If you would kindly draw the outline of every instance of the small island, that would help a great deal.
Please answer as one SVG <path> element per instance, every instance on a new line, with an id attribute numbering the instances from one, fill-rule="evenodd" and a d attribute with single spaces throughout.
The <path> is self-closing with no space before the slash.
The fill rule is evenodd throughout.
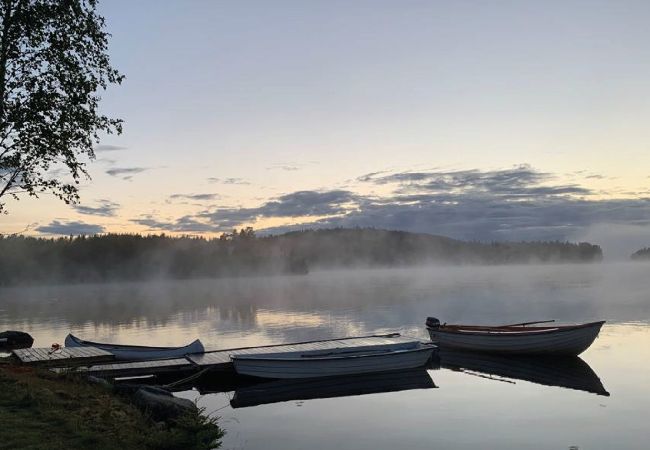
<path id="1" fill-rule="evenodd" d="M 644 247 L 631 255 L 631 259 L 635 261 L 650 261 L 650 247 Z"/>

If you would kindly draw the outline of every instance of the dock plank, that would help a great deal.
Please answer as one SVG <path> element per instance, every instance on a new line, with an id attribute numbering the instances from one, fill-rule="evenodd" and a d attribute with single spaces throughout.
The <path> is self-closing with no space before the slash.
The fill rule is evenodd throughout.
<path id="1" fill-rule="evenodd" d="M 19 359 L 22 364 L 31 365 L 38 365 L 54 367 L 57 366 L 66 366 L 70 367 L 82 364 L 92 364 L 101 362 L 114 360 L 115 356 L 111 353 L 104 350 L 93 347 L 70 347 L 68 348 L 64 347 L 55 351 L 48 348 L 17 349 L 12 351 L 12 354 Z"/>
<path id="2" fill-rule="evenodd" d="M 79 368 L 76 370 L 82 372 L 96 376 L 111 377 L 117 377 L 147 375 L 173 372 L 192 371 L 197 369 L 195 365 L 185 358 L 173 358 L 175 359 L 131 362 L 118 363 L 100 364 Z"/>

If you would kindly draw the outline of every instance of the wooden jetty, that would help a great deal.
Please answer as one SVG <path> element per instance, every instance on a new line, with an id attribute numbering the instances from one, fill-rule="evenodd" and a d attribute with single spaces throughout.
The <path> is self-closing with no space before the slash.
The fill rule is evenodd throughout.
<path id="1" fill-rule="evenodd" d="M 115 356 L 107 351 L 93 347 L 88 347 L 68 348 L 62 347 L 59 349 L 54 350 L 50 348 L 30 348 L 13 350 L 12 353 L 22 364 L 38 366 L 42 366 L 59 367 L 63 366 L 70 367 L 113 361 Z"/>
<path id="2" fill-rule="evenodd" d="M 145 361 L 124 362 L 98 361 L 89 357 L 77 363 L 74 370 L 95 376 L 115 378 L 149 375 L 196 372 L 207 369 L 211 372 L 234 373 L 234 369 L 230 356 L 236 354 L 249 354 L 327 350 L 368 346 L 387 345 L 411 341 L 414 339 L 395 334 L 376 335 L 328 340 L 321 340 L 284 344 L 216 350 L 197 354 L 189 354 L 182 358 L 164 359 Z M 58 370 L 66 370 L 74 365 L 60 361 Z M 23 361 L 29 365 L 36 361 Z M 39 351 L 44 349 L 30 349 Z"/>

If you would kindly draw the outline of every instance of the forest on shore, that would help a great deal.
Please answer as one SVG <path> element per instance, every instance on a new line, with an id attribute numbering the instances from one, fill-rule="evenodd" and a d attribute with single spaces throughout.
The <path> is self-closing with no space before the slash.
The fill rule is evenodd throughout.
<path id="1" fill-rule="evenodd" d="M 650 261 L 650 247 L 645 247 L 643 248 L 638 250 L 631 255 L 631 259 L 637 261 Z"/>
<path id="2" fill-rule="evenodd" d="M 199 237 L 172 237 L 164 235 L 108 234 L 51 239 L 20 236 L 0 236 L 0 285 L 98 282 L 120 280 L 143 280 L 157 278 L 187 278 L 241 276 L 276 274 L 304 274 L 313 269 L 410 266 L 424 264 L 488 264 L 565 263 L 599 262 L 602 258 L 602 250 L 598 245 L 555 241 L 547 242 L 468 242 L 435 235 L 373 229 L 345 228 L 297 231 L 273 236 L 257 236 L 252 228 L 247 228 L 210 239 Z"/>

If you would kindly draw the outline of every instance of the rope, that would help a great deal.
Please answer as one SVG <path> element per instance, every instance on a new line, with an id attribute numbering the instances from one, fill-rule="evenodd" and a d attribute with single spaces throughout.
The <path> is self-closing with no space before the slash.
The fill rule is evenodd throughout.
<path id="1" fill-rule="evenodd" d="M 162 386 L 162 388 L 168 389 L 171 388 L 181 385 L 194 380 L 198 378 L 211 369 L 207 368 L 206 368 L 202 370 L 187 377 L 168 384 Z"/>

